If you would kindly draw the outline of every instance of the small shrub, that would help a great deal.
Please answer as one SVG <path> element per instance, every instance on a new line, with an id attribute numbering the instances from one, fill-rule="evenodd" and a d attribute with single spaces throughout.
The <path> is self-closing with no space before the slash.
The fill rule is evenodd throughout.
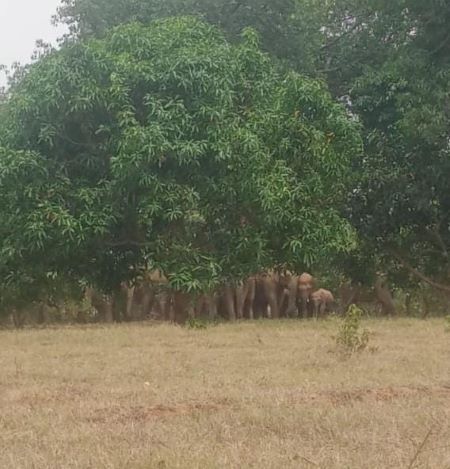
<path id="1" fill-rule="evenodd" d="M 338 332 L 336 339 L 337 345 L 347 352 L 352 353 L 361 351 L 367 348 L 369 340 L 369 331 L 365 329 L 361 331 L 361 318 L 363 314 L 363 311 L 355 305 L 351 305 L 345 315 Z"/>

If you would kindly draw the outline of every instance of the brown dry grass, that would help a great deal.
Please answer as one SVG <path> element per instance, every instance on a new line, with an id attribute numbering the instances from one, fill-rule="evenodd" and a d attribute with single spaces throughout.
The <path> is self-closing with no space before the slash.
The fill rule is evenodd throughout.
<path id="1" fill-rule="evenodd" d="M 363 324 L 373 331 L 370 344 L 378 348 L 346 359 L 337 354 L 332 336 L 337 330 L 336 321 L 310 322 L 261 322 L 219 326 L 199 331 L 164 325 L 146 325 L 13 331 L 0 332 L 0 468 L 131 468 L 357 468 L 450 468 L 450 334 L 445 331 L 444 320 L 423 321 L 401 319 L 392 321 L 371 321 Z"/>

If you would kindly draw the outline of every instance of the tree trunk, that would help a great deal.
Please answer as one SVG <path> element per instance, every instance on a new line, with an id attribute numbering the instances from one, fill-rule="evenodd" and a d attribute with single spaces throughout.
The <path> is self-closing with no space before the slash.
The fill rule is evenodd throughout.
<path id="1" fill-rule="evenodd" d="M 189 306 L 191 302 L 189 295 L 183 292 L 178 291 L 174 293 L 174 307 L 175 311 L 174 318 L 176 322 L 180 324 L 184 324 L 188 318 L 189 312 Z"/>
<path id="2" fill-rule="evenodd" d="M 175 307 L 171 296 L 169 296 L 168 306 L 167 317 L 169 321 L 173 323 L 176 320 Z"/>
<path id="3" fill-rule="evenodd" d="M 153 305 L 156 303 L 155 298 L 155 293 L 153 289 L 149 286 L 144 286 L 142 289 L 142 299 L 140 307 L 139 319 L 143 320 L 151 316 Z M 164 320 L 164 317 L 160 318 Z"/>
<path id="4" fill-rule="evenodd" d="M 135 319 L 135 316 L 133 308 L 134 304 L 135 288 L 135 286 L 125 286 L 126 301 L 125 312 L 125 317 L 127 321 L 131 321 Z"/>
<path id="5" fill-rule="evenodd" d="M 411 294 L 407 292 L 405 296 L 405 312 L 407 316 L 410 316 L 411 312 Z"/>
<path id="6" fill-rule="evenodd" d="M 18 328 L 22 328 L 24 325 L 24 316 L 19 310 L 15 309 L 13 309 L 11 315 L 12 320 L 14 327 Z"/>
<path id="7" fill-rule="evenodd" d="M 375 291 L 377 299 L 380 304 L 382 308 L 382 313 L 385 315 L 396 315 L 396 310 L 392 295 L 386 282 L 380 277 L 378 277 L 375 284 Z"/>
<path id="8" fill-rule="evenodd" d="M 425 293 L 423 294 L 422 295 L 422 300 L 424 307 L 424 311 L 422 317 L 424 319 L 426 319 L 430 314 L 430 305 L 428 299 L 428 298 Z"/>
<path id="9" fill-rule="evenodd" d="M 48 306 L 43 302 L 41 302 L 38 306 L 38 314 L 37 321 L 39 325 L 46 325 L 50 323 L 50 315 L 48 310 Z"/>
<path id="10" fill-rule="evenodd" d="M 361 286 L 348 283 L 341 286 L 340 291 L 341 314 L 345 314 L 348 310 L 351 305 L 354 304 L 356 305 L 358 303 L 360 294 Z"/>
<path id="11" fill-rule="evenodd" d="M 104 307 L 103 306 L 104 312 L 104 321 L 107 323 L 113 323 L 114 321 L 114 307 L 113 297 L 110 295 L 104 295 L 103 299 Z"/>
<path id="12" fill-rule="evenodd" d="M 246 299 L 248 292 L 248 284 L 247 286 L 245 282 L 241 282 L 237 285 L 235 289 L 236 295 L 236 315 L 237 319 L 241 320 L 244 316 L 244 308 Z"/>
<path id="13" fill-rule="evenodd" d="M 170 306 L 170 299 L 168 294 L 164 291 L 159 292 L 155 294 L 154 304 L 158 310 L 158 314 L 157 318 L 160 320 L 170 320 L 169 308 Z"/>

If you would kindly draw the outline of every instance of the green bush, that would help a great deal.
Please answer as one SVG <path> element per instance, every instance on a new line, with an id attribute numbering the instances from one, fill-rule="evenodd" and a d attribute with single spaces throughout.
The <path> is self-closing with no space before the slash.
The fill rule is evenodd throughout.
<path id="1" fill-rule="evenodd" d="M 358 352 L 366 349 L 369 341 L 369 333 L 367 329 L 361 330 L 361 320 L 363 311 L 355 305 L 351 305 L 346 313 L 340 326 L 338 334 L 336 338 L 336 342 L 338 346 L 347 352 L 352 353 Z"/>

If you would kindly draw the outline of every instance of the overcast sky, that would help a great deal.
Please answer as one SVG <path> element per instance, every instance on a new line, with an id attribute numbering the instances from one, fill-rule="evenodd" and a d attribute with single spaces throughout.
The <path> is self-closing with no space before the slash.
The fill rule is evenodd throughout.
<path id="1" fill-rule="evenodd" d="M 37 39 L 42 39 L 46 42 L 56 43 L 56 38 L 62 35 L 64 30 L 61 28 L 55 28 L 51 23 L 51 18 L 60 3 L 60 0 L 0 0 L 0 64 L 10 65 L 16 61 L 23 63 L 29 62 L 31 56 Z M 0 73 L 0 86 L 4 84 L 4 76 Z"/>

